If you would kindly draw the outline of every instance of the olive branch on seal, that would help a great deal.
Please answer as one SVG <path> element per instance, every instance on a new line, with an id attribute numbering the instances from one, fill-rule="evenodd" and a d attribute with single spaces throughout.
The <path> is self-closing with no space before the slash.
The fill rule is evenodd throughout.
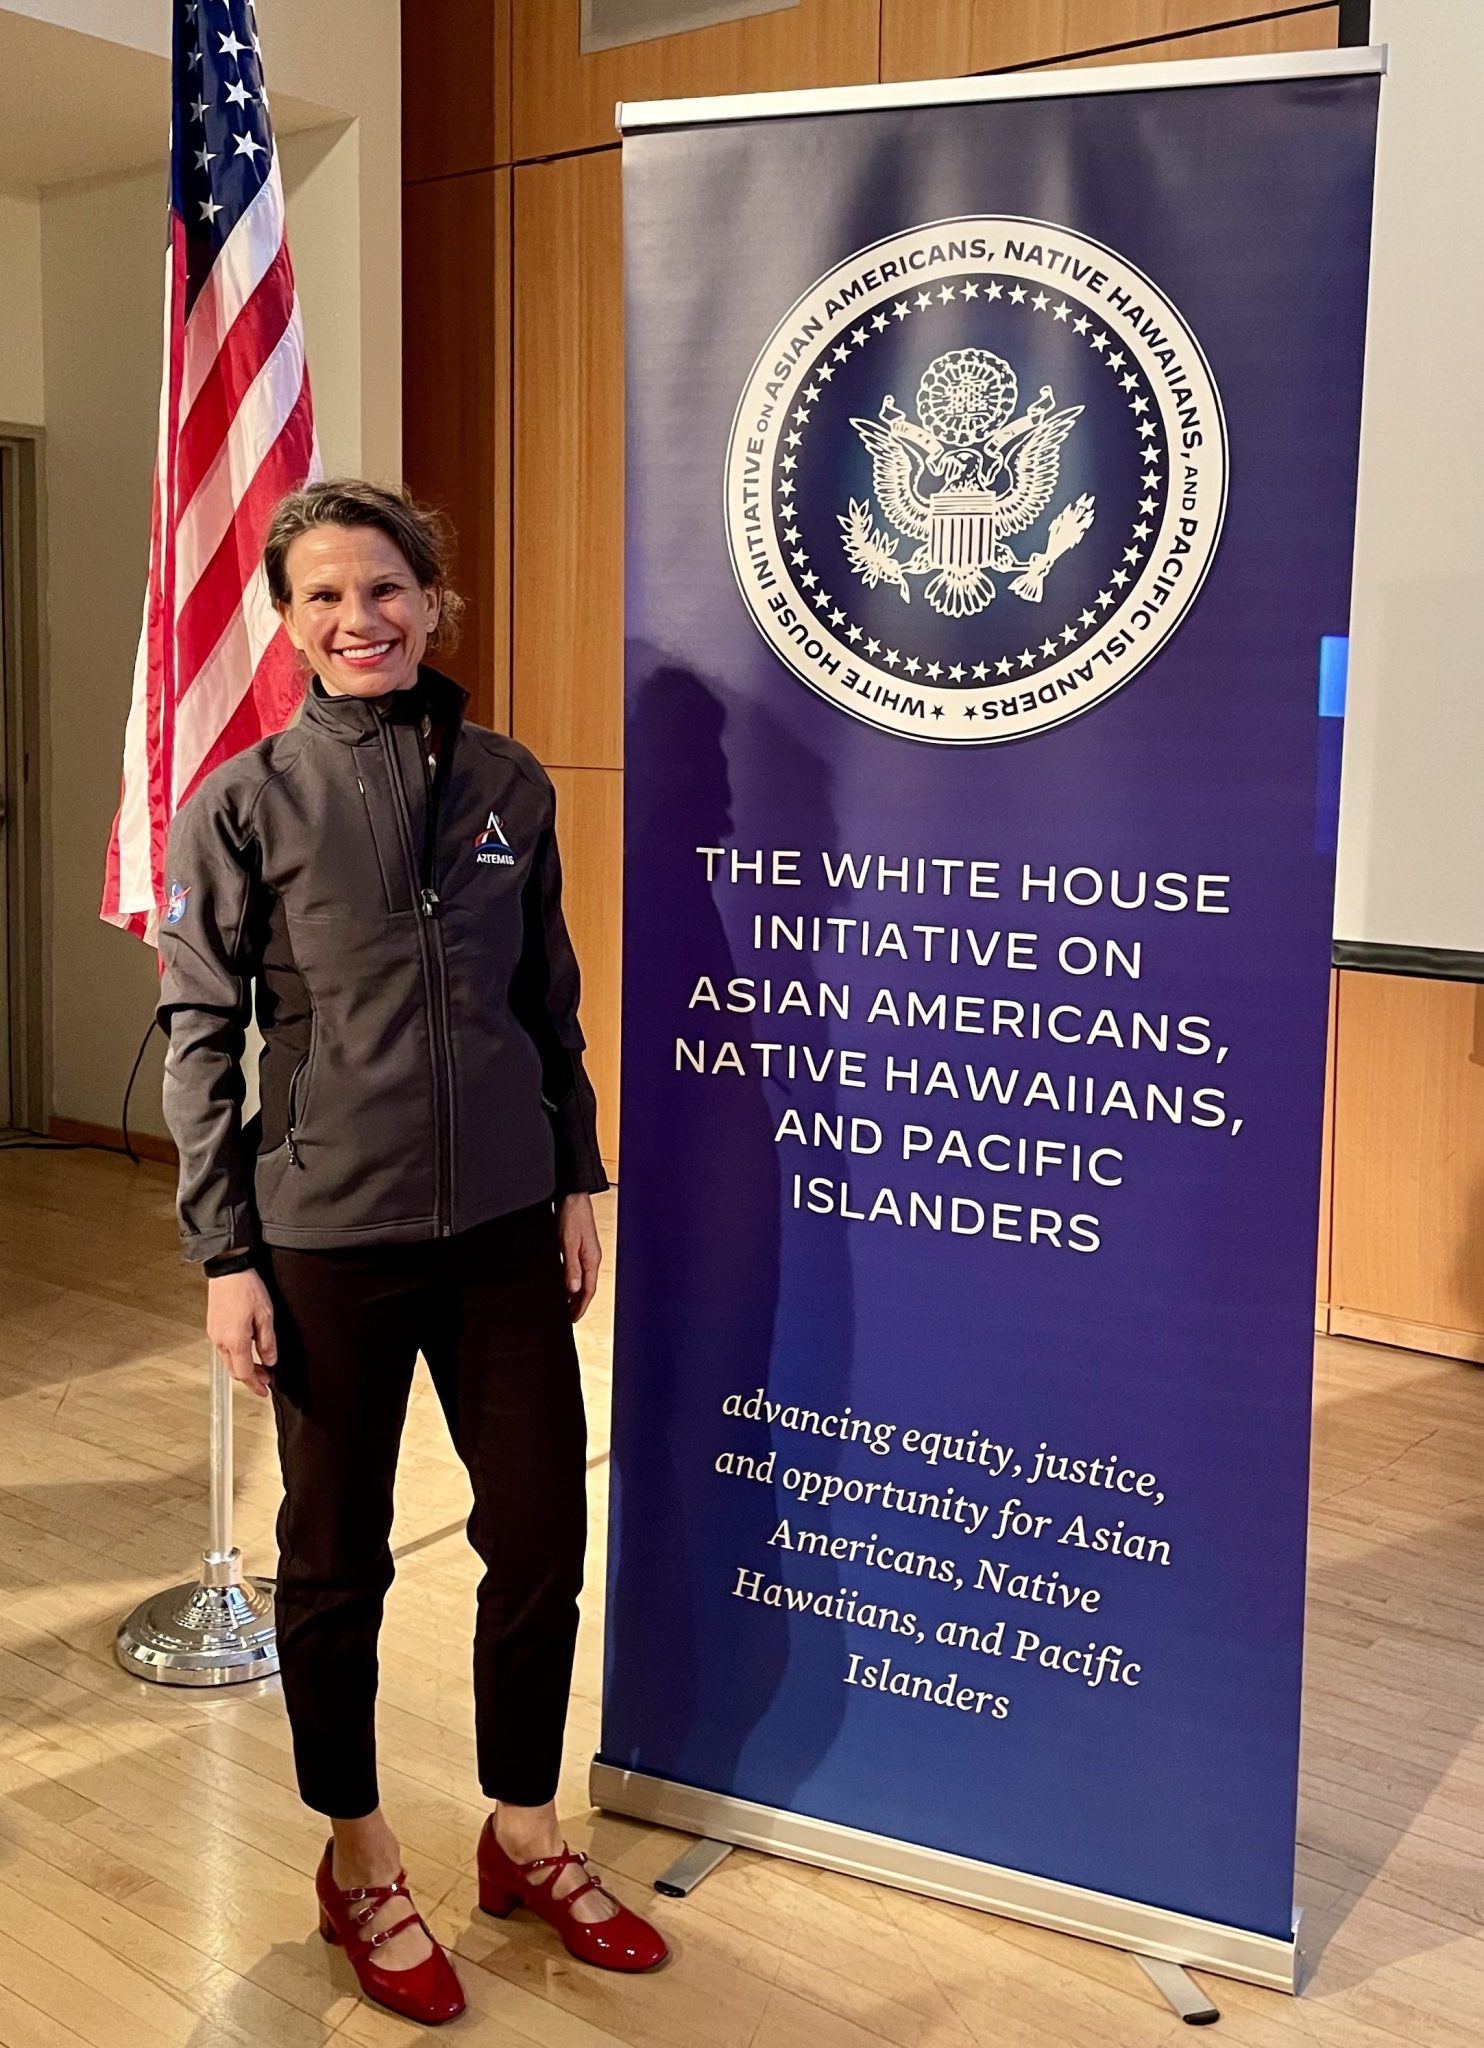
<path id="1" fill-rule="evenodd" d="M 895 558 L 898 542 L 872 526 L 870 502 L 851 498 L 848 515 L 837 515 L 842 532 L 844 548 L 851 566 L 870 588 L 883 582 L 896 586 L 905 602 L 910 602 L 911 594 L 902 563 Z"/>

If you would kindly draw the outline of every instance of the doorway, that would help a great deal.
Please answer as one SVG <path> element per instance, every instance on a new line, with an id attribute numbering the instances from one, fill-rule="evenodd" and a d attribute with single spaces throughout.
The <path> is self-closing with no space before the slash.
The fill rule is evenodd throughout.
<path id="1" fill-rule="evenodd" d="M 44 1014 L 41 960 L 39 678 L 40 652 L 39 556 L 39 436 L 0 426 L 0 1130 L 40 1131 L 43 1127 L 44 1103 L 42 1060 Z"/>

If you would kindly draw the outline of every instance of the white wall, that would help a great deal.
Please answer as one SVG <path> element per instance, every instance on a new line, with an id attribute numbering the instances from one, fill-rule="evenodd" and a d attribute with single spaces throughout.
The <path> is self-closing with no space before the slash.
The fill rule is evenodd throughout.
<path id="1" fill-rule="evenodd" d="M 149 1018 L 158 982 L 153 952 L 98 920 L 103 855 L 118 794 L 122 742 L 148 562 L 150 492 L 159 394 L 164 239 L 161 180 L 153 171 L 44 198 L 41 209 L 43 305 L 46 346 L 47 603 L 49 651 L 44 699 L 48 744 L 43 766 L 46 907 L 51 969 L 50 1097 L 53 1114 L 115 1127 L 130 1065 Z M 159 1131 L 159 1061 L 153 1049 L 130 1116 L 133 1128 Z"/>
<path id="2" fill-rule="evenodd" d="M 0 202 L 0 284 L 17 252 L 32 251 L 30 315 L 0 287 L 0 419 L 46 418 L 48 659 L 44 688 L 48 739 L 43 763 L 46 917 L 51 976 L 50 1101 L 53 1115 L 116 1128 L 124 1084 L 151 1017 L 158 982 L 153 952 L 98 920 L 104 850 L 117 801 L 123 737 L 147 570 L 151 480 L 160 388 L 165 186 L 164 149 L 158 161 L 134 173 L 46 189 L 36 201 Z M 269 92 L 287 92 L 345 111 L 346 121 L 279 138 L 291 245 L 302 300 L 318 430 L 327 467 L 395 479 L 401 474 L 400 55 L 397 0 L 258 0 Z M 160 0 L 27 0 L 11 9 L 155 49 L 162 43 L 170 9 Z M 155 1033 L 133 1093 L 131 1129 L 161 1133 L 159 1070 L 164 1041 Z M 36 342 L 20 373 L 11 373 L 8 327 L 14 317 Z"/>
<path id="3" fill-rule="evenodd" d="M 384 336 L 366 330 L 360 304 L 364 264 L 359 234 L 361 133 L 359 123 L 283 137 L 279 147 L 286 202 L 287 230 L 303 312 L 317 432 L 327 470 L 354 473 L 373 468 L 392 477 L 400 476 L 400 328 L 394 349 L 398 404 L 389 411 L 375 391 L 388 351 Z"/>
<path id="4" fill-rule="evenodd" d="M 44 406 L 40 210 L 36 198 L 0 193 L 0 423 L 34 426 L 42 423 Z"/>
<path id="5" fill-rule="evenodd" d="M 285 137 L 282 147 L 291 241 L 304 305 L 322 446 L 327 464 L 390 481 L 400 479 L 402 462 L 400 0 L 256 0 L 270 93 L 283 90 L 354 115 L 354 126 L 327 147 L 306 135 Z M 348 416 L 352 403 L 343 389 L 332 389 L 324 371 L 334 335 L 350 317 L 356 322 L 352 349 L 358 363 L 359 439 L 353 438 Z"/>
<path id="6" fill-rule="evenodd" d="M 1484 199 L 1484 143 L 1477 104 L 1484 79 L 1484 4 L 1479 0 L 1372 0 L 1372 38 L 1390 44 L 1390 68 L 1382 93 L 1345 739 L 1335 936 L 1342 941 L 1484 953 L 1484 697 L 1478 651 L 1484 592 L 1484 413 L 1478 390 L 1479 333 L 1484 321 L 1484 277 L 1478 255 Z"/>

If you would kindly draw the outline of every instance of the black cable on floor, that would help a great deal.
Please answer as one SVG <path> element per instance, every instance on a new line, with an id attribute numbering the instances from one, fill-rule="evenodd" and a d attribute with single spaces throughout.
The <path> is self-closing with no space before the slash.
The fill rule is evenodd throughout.
<path id="1" fill-rule="evenodd" d="M 152 1011 L 150 1020 L 139 1046 L 126 1086 L 121 1113 L 121 1133 L 124 1151 L 134 1164 L 140 1164 L 139 1159 L 130 1142 L 128 1126 L 129 1105 L 134 1084 L 147 1047 L 156 1028 L 155 1016 Z"/>
<path id="2" fill-rule="evenodd" d="M 126 1156 L 135 1166 L 143 1163 L 131 1143 L 128 1124 L 129 1107 L 135 1080 L 156 1025 L 152 1016 L 136 1054 L 123 1097 L 120 1128 L 121 1144 L 114 1145 L 96 1141 L 64 1141 L 41 1136 L 12 1139 L 0 1139 L 0 1152 L 22 1149 L 47 1151 L 98 1150 L 109 1154 Z"/>

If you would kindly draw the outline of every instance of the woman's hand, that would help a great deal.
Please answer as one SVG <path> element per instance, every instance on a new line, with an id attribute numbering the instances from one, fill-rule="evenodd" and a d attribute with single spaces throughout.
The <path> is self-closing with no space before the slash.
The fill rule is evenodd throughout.
<path id="1" fill-rule="evenodd" d="M 590 1195 L 578 1193 L 562 1198 L 557 1211 L 558 1230 L 571 1318 L 575 1322 L 580 1320 L 595 1295 L 602 1256 Z"/>
<path id="2" fill-rule="evenodd" d="M 250 1270 L 207 1279 L 207 1333 L 232 1378 L 250 1387 L 258 1396 L 267 1396 L 270 1388 L 269 1374 L 277 1362 L 273 1309 L 267 1288 L 258 1272 Z"/>

